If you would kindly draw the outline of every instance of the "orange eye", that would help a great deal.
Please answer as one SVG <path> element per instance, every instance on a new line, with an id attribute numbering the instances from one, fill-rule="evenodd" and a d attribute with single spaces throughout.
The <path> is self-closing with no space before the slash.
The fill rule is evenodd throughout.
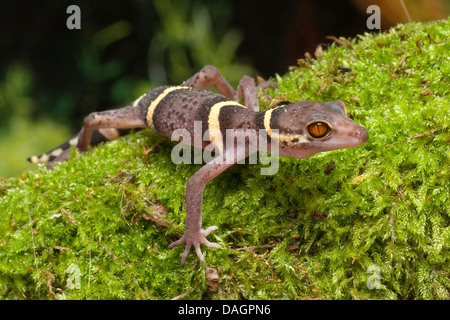
<path id="1" fill-rule="evenodd" d="M 318 139 L 323 138 L 328 135 L 328 134 L 331 130 L 330 126 L 325 122 L 322 122 L 318 121 L 312 123 L 307 126 L 308 133 L 314 138 Z"/>

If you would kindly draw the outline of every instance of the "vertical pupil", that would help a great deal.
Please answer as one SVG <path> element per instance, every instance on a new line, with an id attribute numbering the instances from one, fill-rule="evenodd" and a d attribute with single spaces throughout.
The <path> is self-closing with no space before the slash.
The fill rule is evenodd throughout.
<path id="1" fill-rule="evenodd" d="M 312 124 L 308 127 L 310 134 L 315 138 L 320 138 L 325 136 L 328 132 L 328 125 L 325 123 L 319 122 L 317 122 Z"/>
<path id="2" fill-rule="evenodd" d="M 325 127 L 323 123 L 318 122 L 316 125 L 316 131 L 318 136 L 322 136 L 325 132 L 326 131 Z"/>

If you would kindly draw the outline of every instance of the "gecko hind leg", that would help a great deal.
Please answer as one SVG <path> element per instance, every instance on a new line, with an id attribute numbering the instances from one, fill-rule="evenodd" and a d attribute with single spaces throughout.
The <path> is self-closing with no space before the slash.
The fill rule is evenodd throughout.
<path id="1" fill-rule="evenodd" d="M 77 149 L 81 152 L 85 152 L 89 146 L 94 130 L 99 130 L 108 128 L 123 129 L 147 128 L 142 109 L 133 106 L 129 106 L 123 108 L 100 112 L 94 112 L 85 117 L 83 127 L 78 136 Z"/>
<path id="2" fill-rule="evenodd" d="M 255 85 L 254 79 L 248 76 L 244 75 L 240 81 L 237 90 L 234 90 L 227 80 L 222 76 L 220 72 L 215 66 L 207 65 L 190 78 L 182 83 L 181 85 L 188 86 L 198 89 L 208 90 L 214 86 L 219 92 L 221 94 L 229 99 L 237 102 L 242 99 L 246 107 L 255 111 L 259 111 L 257 92 L 258 88 Z"/>
<path id="3" fill-rule="evenodd" d="M 208 90 L 213 86 L 223 95 L 229 99 L 236 101 L 238 100 L 238 94 L 228 82 L 221 74 L 219 70 L 215 66 L 207 65 L 198 72 L 180 85 L 184 86 L 188 86 L 192 87 L 196 89 Z"/>

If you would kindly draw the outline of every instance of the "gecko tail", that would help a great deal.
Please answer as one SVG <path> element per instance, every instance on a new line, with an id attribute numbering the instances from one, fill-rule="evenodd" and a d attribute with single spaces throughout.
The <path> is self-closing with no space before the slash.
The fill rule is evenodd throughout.
<path id="1" fill-rule="evenodd" d="M 57 147 L 49 151 L 38 156 L 32 156 L 27 158 L 28 161 L 34 164 L 43 163 L 50 163 L 54 161 L 65 161 L 69 155 L 72 146 L 76 147 L 78 142 L 78 138 L 79 134 L 66 141 Z M 108 128 L 95 130 L 94 129 L 89 146 L 90 147 L 95 146 L 103 142 L 114 140 L 129 133 L 131 129 L 123 129 Z"/>
<path id="2" fill-rule="evenodd" d="M 37 156 L 35 155 L 27 158 L 28 161 L 34 164 L 51 162 L 61 155 L 63 152 L 69 149 L 73 146 L 76 146 L 78 141 L 78 135 L 77 135 L 72 138 L 71 139 L 66 141 L 57 147 L 47 152 Z"/>

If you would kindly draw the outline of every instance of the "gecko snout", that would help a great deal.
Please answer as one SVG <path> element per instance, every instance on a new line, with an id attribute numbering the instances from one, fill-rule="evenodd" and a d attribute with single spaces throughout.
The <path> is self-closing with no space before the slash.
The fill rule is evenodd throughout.
<path id="1" fill-rule="evenodd" d="M 369 135 L 367 131 L 364 127 L 360 126 L 357 131 L 359 138 L 363 143 L 367 142 L 369 138 Z"/>

